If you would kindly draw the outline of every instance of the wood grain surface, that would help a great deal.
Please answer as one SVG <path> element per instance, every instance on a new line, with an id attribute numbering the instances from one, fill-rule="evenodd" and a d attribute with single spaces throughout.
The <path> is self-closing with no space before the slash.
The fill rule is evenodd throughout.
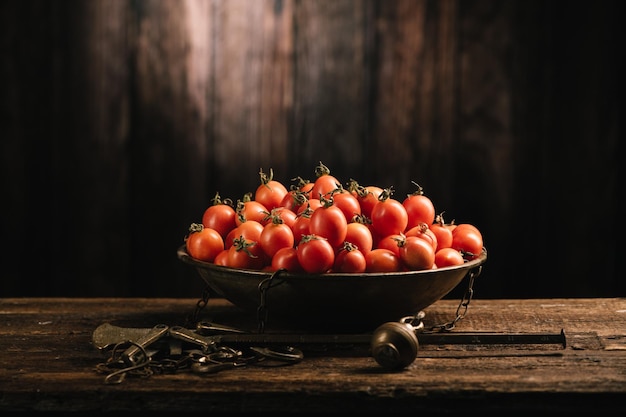
<path id="1" fill-rule="evenodd" d="M 427 412 L 434 413 L 465 412 L 544 411 L 570 413 L 624 411 L 626 390 L 626 300 L 619 298 L 597 299 L 472 299 L 465 317 L 452 332 L 519 332 L 566 333 L 566 346 L 552 345 L 421 345 L 416 360 L 401 372 L 388 372 L 363 350 L 306 351 L 303 361 L 290 366 L 266 367 L 252 365 L 211 374 L 184 372 L 155 374 L 145 378 L 128 376 L 120 385 L 108 385 L 95 367 L 109 355 L 95 348 L 91 341 L 93 332 L 102 322 L 131 327 L 151 327 L 156 324 L 183 325 L 197 306 L 195 299 L 47 298 L 0 298 L 0 411 L 81 411 L 248 412 Z M 201 313 L 201 318 L 245 327 L 254 325 L 255 320 L 223 299 L 213 299 Z M 458 302 L 451 300 L 442 300 L 424 310 L 426 325 L 439 324 L 454 317 Z"/>

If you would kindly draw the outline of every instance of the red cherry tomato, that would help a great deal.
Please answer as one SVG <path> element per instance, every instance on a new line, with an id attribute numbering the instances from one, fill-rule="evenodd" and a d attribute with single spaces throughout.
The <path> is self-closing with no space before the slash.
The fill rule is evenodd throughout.
<path id="1" fill-rule="evenodd" d="M 364 186 L 359 185 L 356 181 L 352 180 L 348 188 L 351 192 L 357 199 L 361 207 L 361 214 L 369 219 L 371 216 L 371 212 L 374 206 L 378 201 L 378 199 L 383 190 L 382 188 L 374 185 Z"/>
<path id="2" fill-rule="evenodd" d="M 436 215 L 435 221 L 430 227 L 430 228 L 437 238 L 438 245 L 437 248 L 440 249 L 450 247 L 452 244 L 452 230 L 445 225 L 442 214 Z"/>
<path id="3" fill-rule="evenodd" d="M 469 260 L 474 259 L 479 256 L 483 248 L 483 240 L 481 232 L 474 226 L 469 224 L 458 224 L 452 231 L 453 240 L 451 247 L 463 253 L 464 258 Z"/>
<path id="4" fill-rule="evenodd" d="M 373 237 L 370 230 L 368 226 L 362 223 L 358 222 L 347 223 L 347 230 L 346 234 L 345 241 L 353 244 L 364 254 L 372 250 L 373 248 Z"/>
<path id="5" fill-rule="evenodd" d="M 269 263 L 268 259 L 261 246 L 258 242 L 239 237 L 241 238 L 236 238 L 233 244 L 229 249 L 228 257 L 226 262 L 228 267 L 237 268 L 259 270 L 265 267 Z"/>
<path id="6" fill-rule="evenodd" d="M 360 204 L 358 200 L 353 194 L 341 188 L 333 192 L 332 196 L 333 204 L 341 209 L 344 214 L 348 223 L 353 222 L 355 218 L 361 215 L 361 208 Z"/>
<path id="7" fill-rule="evenodd" d="M 328 241 L 322 237 L 311 234 L 303 237 L 296 248 L 298 260 L 305 272 L 313 274 L 320 274 L 328 272 L 332 268 L 335 258 L 335 253 L 334 249 Z"/>
<path id="8" fill-rule="evenodd" d="M 234 240 L 239 237 L 243 237 L 249 240 L 258 241 L 260 237 L 261 232 L 263 231 L 264 225 L 258 222 L 259 221 L 250 220 L 242 223 L 230 232 L 227 236 L 224 243 L 226 248 L 230 248 L 233 244 Z"/>
<path id="9" fill-rule="evenodd" d="M 269 222 L 269 220 L 275 216 L 279 218 L 284 223 L 290 227 L 292 227 L 297 217 L 297 214 L 291 210 L 283 207 L 277 207 L 272 209 L 269 216 L 266 216 L 265 222 Z"/>
<path id="10" fill-rule="evenodd" d="M 366 269 L 366 264 L 365 255 L 354 245 L 348 242 L 342 246 L 336 255 L 333 268 L 333 272 L 344 273 L 363 273 Z"/>
<path id="11" fill-rule="evenodd" d="M 190 232 L 185 241 L 186 248 L 189 255 L 196 259 L 207 262 L 213 262 L 215 258 L 224 248 L 224 242 L 219 232 L 213 229 L 204 227 L 202 224 L 193 223 L 189 229 Z"/>
<path id="12" fill-rule="evenodd" d="M 453 233 L 457 233 L 466 229 L 472 231 L 476 233 L 482 238 L 482 234 L 479 229 L 475 226 L 471 224 L 467 223 L 462 223 L 457 225 L 455 225 L 457 226 L 451 229 Z"/>
<path id="13" fill-rule="evenodd" d="M 393 234 L 384 237 L 379 240 L 376 246 L 377 248 L 381 248 L 391 250 L 395 255 L 399 257 L 399 249 L 398 242 L 404 239 L 406 237 L 402 234 Z"/>
<path id="14" fill-rule="evenodd" d="M 203 212 L 202 223 L 204 227 L 211 228 L 219 232 L 224 239 L 229 232 L 236 227 L 236 213 L 234 207 L 230 204 L 226 200 L 222 201 L 218 192 L 213 199 L 212 205 L 210 206 Z"/>
<path id="15" fill-rule="evenodd" d="M 298 176 L 298 177 L 291 179 L 297 183 L 292 186 L 292 189 L 299 191 L 304 194 L 307 198 L 310 198 L 311 191 L 314 185 L 314 183 L 313 183 L 308 180 Z"/>
<path id="16" fill-rule="evenodd" d="M 322 206 L 322 202 L 318 199 L 314 199 L 310 198 L 309 200 L 298 209 L 297 214 L 300 214 L 306 210 L 311 210 L 311 215 L 313 211 Z"/>
<path id="17" fill-rule="evenodd" d="M 291 273 L 299 273 L 304 271 L 298 260 L 297 255 L 297 250 L 293 247 L 287 247 L 279 249 L 272 258 L 270 268 L 271 271 L 277 271 L 283 269 Z"/>
<path id="18" fill-rule="evenodd" d="M 412 236 L 416 236 L 421 238 L 427 241 L 432 247 L 435 252 L 438 248 L 438 242 L 437 238 L 435 234 L 429 227 L 426 223 L 421 223 L 411 228 L 404 233 L 406 237 Z"/>
<path id="19" fill-rule="evenodd" d="M 338 248 L 345 240 L 347 232 L 347 221 L 344 214 L 341 209 L 333 204 L 331 200 L 323 200 L 323 205 L 314 211 L 311 215 L 309 227 L 311 233 L 326 238 L 333 248 Z"/>
<path id="20" fill-rule="evenodd" d="M 337 188 L 341 184 L 336 177 L 330 174 L 330 170 L 320 161 L 319 165 L 315 169 L 316 180 L 314 182 L 310 192 L 310 199 L 319 199 L 322 197 L 328 198 L 328 194 Z"/>
<path id="21" fill-rule="evenodd" d="M 299 190 L 290 190 L 285 196 L 281 202 L 280 206 L 290 210 L 296 214 L 304 204 L 305 205 L 308 200 L 307 194 Z"/>
<path id="22" fill-rule="evenodd" d="M 435 263 L 435 252 L 431 244 L 424 239 L 416 236 L 409 236 L 399 243 L 400 259 L 407 269 L 416 271 L 421 270 L 432 269 Z"/>
<path id="23" fill-rule="evenodd" d="M 401 267 L 401 263 L 399 257 L 394 254 L 391 250 L 376 248 L 365 255 L 366 261 L 366 272 L 371 273 L 394 272 L 400 271 Z"/>
<path id="24" fill-rule="evenodd" d="M 273 171 L 271 168 L 269 177 L 261 170 L 259 172 L 261 183 L 257 188 L 255 192 L 254 200 L 262 204 L 266 209 L 270 210 L 281 205 L 283 199 L 288 192 L 287 188 L 280 182 L 273 179 Z"/>
<path id="25" fill-rule="evenodd" d="M 224 249 L 215 257 L 214 262 L 215 265 L 226 266 L 228 265 L 228 255 L 229 251 L 228 249 Z"/>
<path id="26" fill-rule="evenodd" d="M 462 253 L 450 247 L 446 247 L 438 250 L 435 254 L 435 264 L 437 268 L 444 268 L 442 267 L 461 265 L 465 262 Z"/>
<path id="27" fill-rule="evenodd" d="M 256 221 L 262 224 L 266 224 L 269 211 L 263 204 L 255 200 L 252 200 L 249 193 L 244 196 L 243 200 L 239 200 L 236 207 L 237 218 L 236 219 L 236 224 L 239 225 L 244 222 L 250 220 Z"/>
<path id="28" fill-rule="evenodd" d="M 403 201 L 402 203 L 407 212 L 408 218 L 407 229 L 409 229 L 423 223 L 430 225 L 434 222 L 435 216 L 435 210 L 434 205 L 430 198 L 424 195 L 422 187 L 415 183 L 414 183 L 419 189 L 413 193 L 408 195 Z"/>
<path id="29" fill-rule="evenodd" d="M 304 235 L 310 234 L 310 221 L 312 210 L 308 209 L 301 212 L 303 213 L 298 214 L 292 226 L 292 230 L 294 235 L 294 240 L 296 247 Z"/>
<path id="30" fill-rule="evenodd" d="M 394 234 L 398 234 L 405 231 L 408 221 L 408 216 L 405 207 L 397 200 L 391 198 L 392 189 L 390 188 L 383 191 L 379 197 L 379 201 L 372 207 L 371 218 L 372 227 L 378 235 L 382 237 Z"/>
<path id="31" fill-rule="evenodd" d="M 272 258 L 279 249 L 287 247 L 294 247 L 294 235 L 292 229 L 279 218 L 275 216 L 271 222 L 265 225 L 261 233 L 258 241 L 264 252 L 268 257 Z"/>

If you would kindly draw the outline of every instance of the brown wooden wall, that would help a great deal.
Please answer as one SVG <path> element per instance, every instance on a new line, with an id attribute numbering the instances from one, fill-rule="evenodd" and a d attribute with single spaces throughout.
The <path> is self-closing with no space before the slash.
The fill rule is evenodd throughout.
<path id="1" fill-rule="evenodd" d="M 398 197 L 414 190 L 410 181 L 418 182 L 450 221 L 475 223 L 483 231 L 489 258 L 475 288 L 476 297 L 603 296 L 626 295 L 625 281 L 618 263 L 625 248 L 621 224 L 624 171 L 620 163 L 623 148 L 618 90 L 623 72 L 617 59 L 622 48 L 616 1 L 586 2 L 473 0 L 279 0 L 89 1 L 9 0 L 0 4 L 0 113 L 3 256 L 0 296 L 200 296 L 201 279 L 174 255 L 191 222 L 197 221 L 215 193 L 235 199 L 259 185 L 258 171 L 273 169 L 276 177 L 288 183 L 296 175 L 311 179 L 320 160 L 340 179 L 394 187 Z"/>

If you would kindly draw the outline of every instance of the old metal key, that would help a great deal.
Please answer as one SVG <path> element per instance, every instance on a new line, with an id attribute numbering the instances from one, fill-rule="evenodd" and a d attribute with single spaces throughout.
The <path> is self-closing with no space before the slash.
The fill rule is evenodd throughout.
<path id="1" fill-rule="evenodd" d="M 142 352 L 145 353 L 145 349 L 152 344 L 163 337 L 168 333 L 169 327 L 163 324 L 158 324 L 148 331 L 147 333 L 135 340 L 128 339 L 127 341 L 133 344 L 123 352 L 121 356 L 122 360 L 129 366 L 137 365 L 140 361 L 139 357 Z M 143 357 L 143 362 L 149 358 Z"/>

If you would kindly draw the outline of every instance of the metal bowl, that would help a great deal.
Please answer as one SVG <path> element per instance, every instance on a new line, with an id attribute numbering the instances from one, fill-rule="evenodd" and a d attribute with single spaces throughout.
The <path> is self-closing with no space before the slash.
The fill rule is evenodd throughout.
<path id="1" fill-rule="evenodd" d="M 294 274 L 281 271 L 276 273 L 230 268 L 196 260 L 189 255 L 183 245 L 177 251 L 178 258 L 185 263 L 194 267 L 213 292 L 246 311 L 256 314 L 261 306 L 267 314 L 268 321 L 274 325 L 311 329 L 364 331 L 371 330 L 386 322 L 400 320 L 405 317 L 413 315 L 437 301 L 449 293 L 470 273 L 477 275 L 487 258 L 486 249 L 475 259 L 458 266 L 446 267 L 429 270 L 386 273 L 361 273 Z"/>

